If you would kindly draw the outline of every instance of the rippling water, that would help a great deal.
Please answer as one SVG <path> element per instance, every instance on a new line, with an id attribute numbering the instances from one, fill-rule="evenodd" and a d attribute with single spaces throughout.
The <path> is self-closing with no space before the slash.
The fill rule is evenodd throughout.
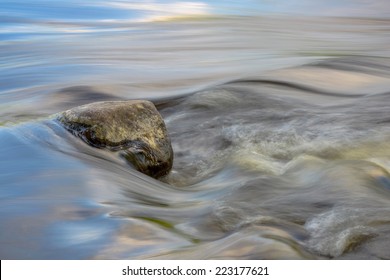
<path id="1" fill-rule="evenodd" d="M 367 1 L 340 1 L 333 7 L 318 1 L 318 10 L 307 1 L 293 1 L 286 6 L 256 1 L 229 2 L 121 1 L 25 1 L 2 1 L 0 16 L 0 201 L 0 259 L 312 259 L 333 258 L 356 259 L 390 259 L 390 48 L 390 21 L 386 17 L 389 6 L 384 0 L 371 4 Z M 173 169 L 167 177 L 156 180 L 133 170 L 115 153 L 90 147 L 69 133 L 54 121 L 54 114 L 78 105 L 105 100 L 125 100 L 139 98 L 152 100 L 164 117 L 171 139 L 175 156 Z"/>

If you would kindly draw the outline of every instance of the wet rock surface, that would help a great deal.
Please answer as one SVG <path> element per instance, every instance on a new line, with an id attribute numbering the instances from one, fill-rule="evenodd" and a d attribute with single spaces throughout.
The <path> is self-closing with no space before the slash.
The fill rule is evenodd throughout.
<path id="1" fill-rule="evenodd" d="M 170 140 L 163 119 L 152 102 L 141 100 L 132 100 L 130 101 L 109 101 L 92 103 L 74 108 L 60 113 L 57 118 L 70 132 L 79 137 L 88 144 L 97 148 L 105 148 L 114 151 L 119 151 L 124 158 L 139 171 L 153 177 L 157 178 L 166 175 L 172 167 L 173 159 L 173 153 Z"/>

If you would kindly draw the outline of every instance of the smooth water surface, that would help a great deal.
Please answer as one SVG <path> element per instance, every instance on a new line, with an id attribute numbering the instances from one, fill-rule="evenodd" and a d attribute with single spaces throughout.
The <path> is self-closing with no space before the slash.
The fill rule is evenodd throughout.
<path id="1" fill-rule="evenodd" d="M 0 2 L 0 259 L 316 259 L 331 258 L 354 259 L 389 259 L 390 255 L 390 26 L 388 1 L 291 1 L 284 5 L 267 1 L 66 1 L 21 0 Z M 170 135 L 175 156 L 173 169 L 167 177 L 156 180 L 134 170 L 115 153 L 90 147 L 69 133 L 55 121 L 55 114 L 76 106 L 97 101 L 140 99 L 153 100 L 164 119 Z"/>

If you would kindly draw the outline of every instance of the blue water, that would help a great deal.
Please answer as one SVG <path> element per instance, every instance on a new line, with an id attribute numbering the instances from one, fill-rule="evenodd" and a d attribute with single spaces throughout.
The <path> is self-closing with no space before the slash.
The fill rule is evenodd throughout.
<path id="1" fill-rule="evenodd" d="M 159 1 L 2 1 L 0 7 L 0 259 L 318 259 L 329 258 L 352 259 L 390 259 L 389 225 L 390 139 L 389 113 L 390 71 L 390 4 L 386 0 L 374 1 Z M 156 180 L 134 170 L 114 152 L 91 147 L 73 136 L 55 121 L 55 114 L 73 107 L 97 101 L 147 99 L 153 101 L 165 120 L 175 156 L 173 169 L 167 177 Z"/>

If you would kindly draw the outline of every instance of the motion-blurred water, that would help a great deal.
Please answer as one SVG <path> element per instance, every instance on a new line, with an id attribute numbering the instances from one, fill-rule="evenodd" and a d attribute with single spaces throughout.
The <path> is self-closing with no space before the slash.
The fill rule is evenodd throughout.
<path id="1" fill-rule="evenodd" d="M 291 1 L 287 4 L 282 1 L 77 1 L 5 0 L 0 3 L 0 255 L 1 259 L 286 259 L 346 258 L 351 259 L 390 259 L 390 34 L 389 5 L 387 1 Z M 140 99 L 152 100 L 163 115 L 171 138 L 175 155 L 173 171 L 166 177 L 158 181 L 133 170 L 115 153 L 90 147 L 70 134 L 54 121 L 54 114 L 78 105 L 105 100 Z"/>

